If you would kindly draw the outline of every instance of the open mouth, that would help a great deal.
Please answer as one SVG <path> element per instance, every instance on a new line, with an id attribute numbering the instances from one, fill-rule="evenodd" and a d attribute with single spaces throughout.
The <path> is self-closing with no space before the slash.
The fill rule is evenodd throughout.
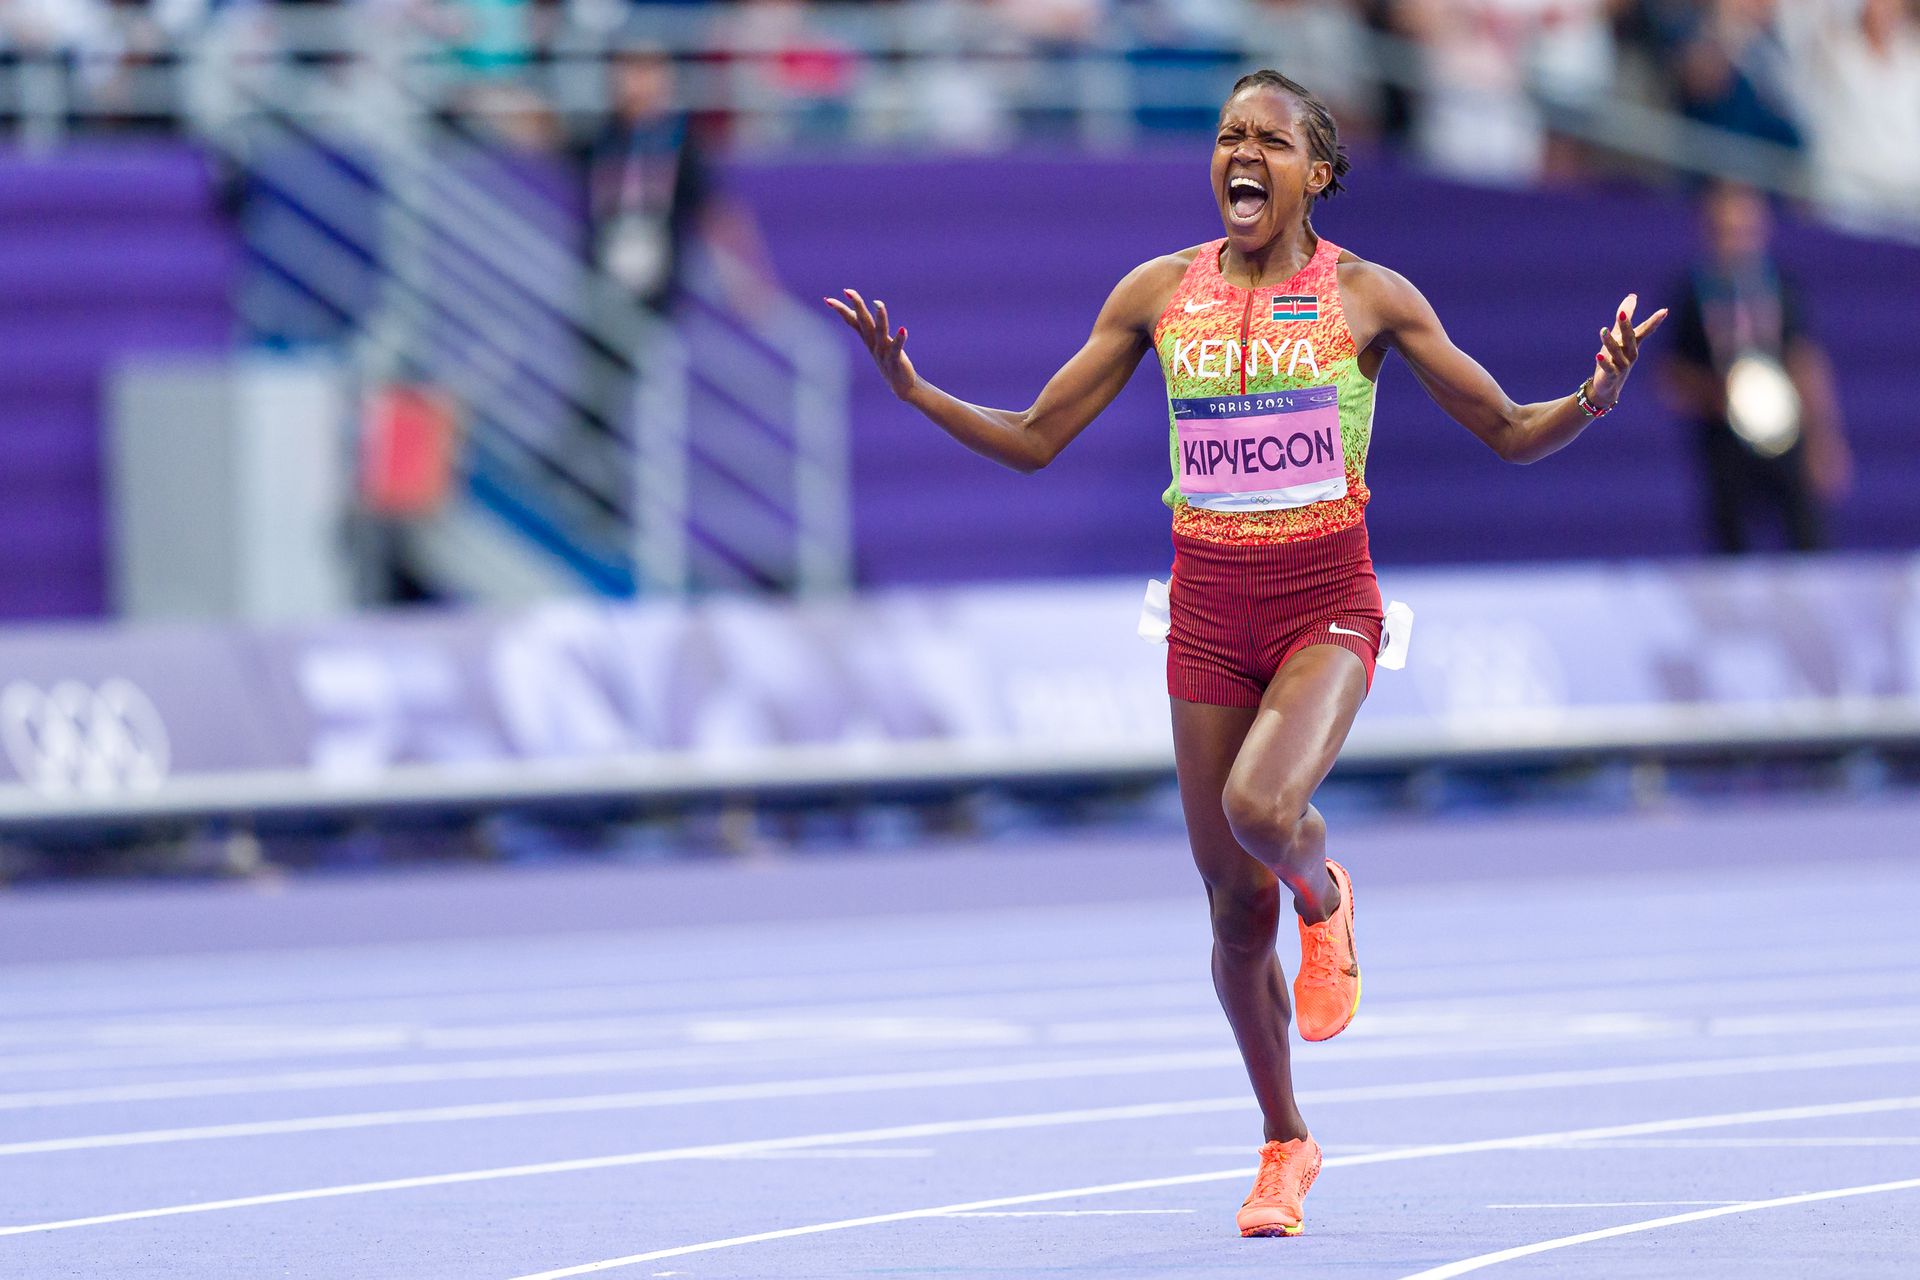
<path id="1" fill-rule="evenodd" d="M 1237 175 L 1229 179 L 1227 190 L 1229 207 L 1234 220 L 1241 222 L 1251 222 L 1262 212 L 1269 199 L 1267 188 L 1258 180 L 1248 176 Z"/>

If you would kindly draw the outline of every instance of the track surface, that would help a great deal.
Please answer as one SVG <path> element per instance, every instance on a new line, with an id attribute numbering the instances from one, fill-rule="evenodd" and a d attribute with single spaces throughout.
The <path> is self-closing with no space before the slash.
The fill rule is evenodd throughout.
<path id="1" fill-rule="evenodd" d="M 1302 1239 L 1240 1241 L 1231 1217 L 1250 1180 L 1259 1125 L 1207 980 L 1204 911 L 1183 850 L 1172 838 L 1136 836 L 712 865 L 530 869 L 303 880 L 277 887 L 46 888 L 0 896 L 0 1277 L 391 1277 L 484 1280 L 566 1275 L 729 1277 L 1449 1275 L 1480 1268 L 1515 1277 L 1911 1276 L 1920 1272 L 1920 804 L 1886 803 L 1370 827 L 1336 843 L 1354 873 L 1366 998 L 1350 1032 L 1295 1054 L 1306 1110 L 1328 1155 Z"/>

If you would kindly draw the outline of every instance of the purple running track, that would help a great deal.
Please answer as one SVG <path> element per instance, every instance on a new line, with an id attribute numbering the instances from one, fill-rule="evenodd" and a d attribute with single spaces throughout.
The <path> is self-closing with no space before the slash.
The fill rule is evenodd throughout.
<path id="1" fill-rule="evenodd" d="M 1920 1188 L 1920 801 L 1891 800 L 1371 825 L 1337 841 L 1355 877 L 1365 1001 L 1348 1033 L 1295 1051 L 1304 1108 L 1328 1154 L 1301 1239 L 1240 1241 L 1231 1228 L 1259 1143 L 1259 1121 L 1208 981 L 1202 900 L 1177 837 L 1106 832 L 1024 843 L 695 863 L 394 874 L 248 885 L 46 887 L 0 895 L 0 1276 L 439 1278 L 992 1276 L 1181 1277 L 1257 1275 L 1602 1277 L 1913 1276 Z"/>

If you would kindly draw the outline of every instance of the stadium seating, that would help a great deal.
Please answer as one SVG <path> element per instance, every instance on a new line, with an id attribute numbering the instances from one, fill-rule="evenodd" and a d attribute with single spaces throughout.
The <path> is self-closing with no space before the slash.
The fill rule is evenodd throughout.
<path id="1" fill-rule="evenodd" d="M 231 297 L 237 255 L 234 236 L 218 212 L 210 169 L 201 154 L 184 145 L 86 144 L 45 156 L 0 154 L 0 436 L 8 443 L 0 490 L 0 618 L 92 615 L 106 609 L 103 478 L 100 465 L 101 409 L 105 377 L 121 354 L 135 352 L 218 349 L 232 342 Z"/>

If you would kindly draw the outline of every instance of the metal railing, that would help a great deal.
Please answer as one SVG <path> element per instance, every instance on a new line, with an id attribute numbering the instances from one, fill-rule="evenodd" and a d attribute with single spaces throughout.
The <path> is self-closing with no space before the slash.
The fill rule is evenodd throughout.
<path id="1" fill-rule="evenodd" d="M 401 110 L 386 130 L 357 129 L 351 104 L 268 77 L 235 76 L 222 96 L 228 110 L 204 134 L 244 176 L 244 227 L 251 265 L 239 298 L 243 319 L 257 340 L 340 346 L 364 384 L 422 380 L 449 392 L 464 410 L 463 503 L 486 513 L 495 532 L 519 537 L 560 568 L 555 585 L 613 595 L 717 587 L 831 592 L 847 585 L 845 359 L 829 328 L 763 282 L 744 289 L 740 269 L 716 249 L 703 253 L 672 319 L 653 315 L 584 257 L 581 218 L 541 175 L 454 130 L 404 85 L 384 85 Z M 733 475 L 713 457 L 715 438 L 756 445 L 763 456 L 748 475 Z M 484 580 L 438 583 L 452 594 L 484 593 Z M 726 354 L 749 350 L 757 363 L 749 372 L 727 367 Z M 458 557 L 420 555 L 443 579 Z M 424 523 L 411 534 L 433 537 L 439 526 Z"/>
<path id="2" fill-rule="evenodd" d="M 402 134 L 374 142 L 253 100 L 256 106 L 213 137 L 243 172 L 247 192 L 242 223 L 250 261 L 240 300 L 242 319 L 258 341 L 339 345 L 365 385 L 420 379 L 446 389 L 462 406 L 468 491 L 519 503 L 522 518 L 542 520 L 579 579 L 613 592 L 621 588 L 612 568 L 624 548 L 617 440 L 590 432 L 571 360 L 581 345 L 566 293 L 575 282 L 540 272 L 548 264 L 524 251 L 551 244 L 522 226 L 508 243 L 481 239 L 489 229 L 442 195 L 461 184 L 445 162 Z"/>

